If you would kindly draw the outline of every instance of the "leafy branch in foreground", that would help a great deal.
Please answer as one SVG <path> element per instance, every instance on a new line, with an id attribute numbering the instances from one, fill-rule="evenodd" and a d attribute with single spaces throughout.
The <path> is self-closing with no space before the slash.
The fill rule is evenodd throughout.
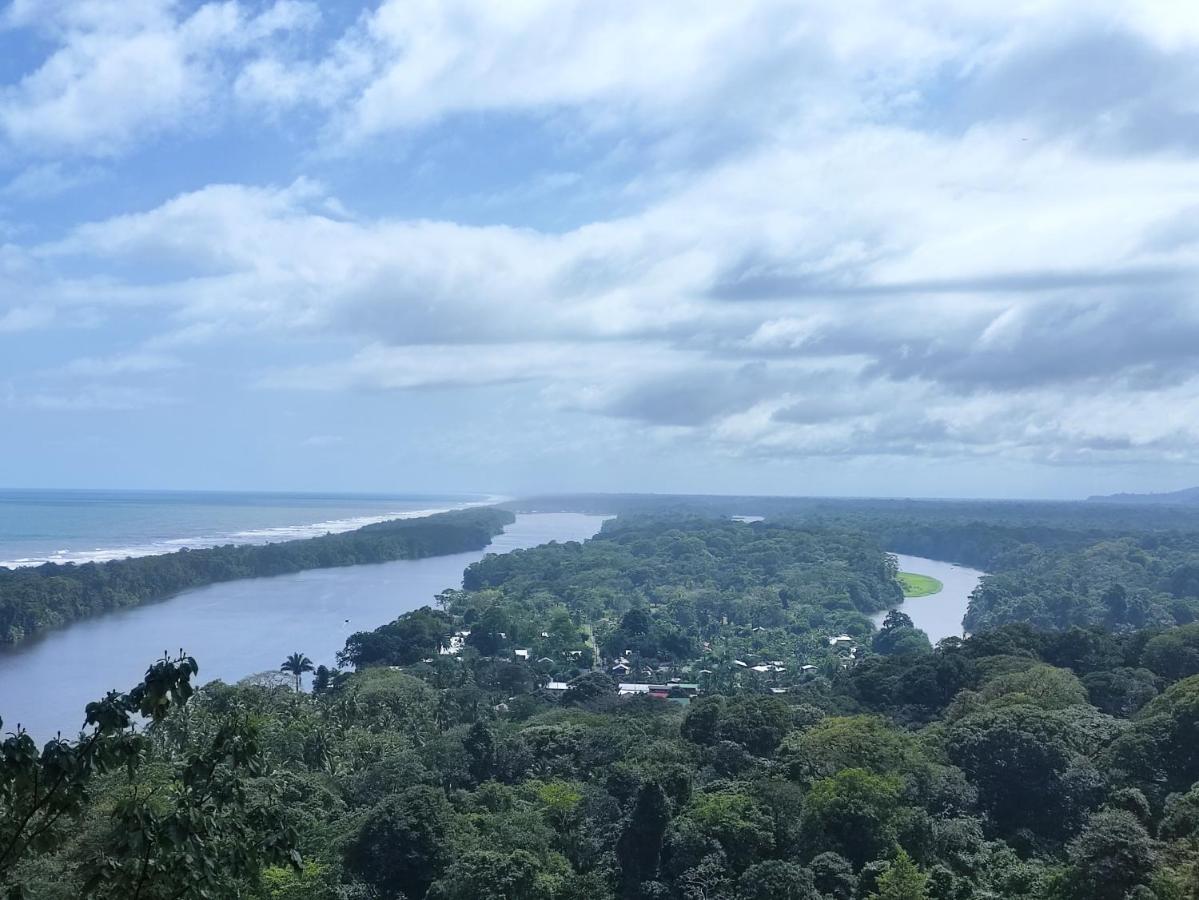
<path id="1" fill-rule="evenodd" d="M 75 834 L 71 825 L 93 811 L 91 788 L 95 779 L 125 772 L 125 787 L 111 808 L 110 824 L 95 851 L 79 870 L 89 897 L 121 897 L 130 900 L 230 896 L 233 886 L 253 876 L 264 863 L 300 864 L 292 830 L 283 824 L 277 789 L 267 777 L 256 729 L 245 717 L 231 716 L 201 748 L 184 751 L 185 727 L 180 735 L 158 742 L 136 727 L 139 716 L 148 719 L 151 732 L 174 710 L 181 710 L 193 693 L 192 678 L 199 672 L 196 661 L 181 652 L 175 659 L 165 655 L 148 669 L 142 682 L 127 693 L 109 692 L 104 699 L 87 705 L 85 729 L 75 741 L 56 736 L 39 751 L 31 736 L 20 727 L 0 744 L 0 886 L 10 900 L 26 897 L 31 886 L 16 870 L 30 857 L 57 851 Z"/>

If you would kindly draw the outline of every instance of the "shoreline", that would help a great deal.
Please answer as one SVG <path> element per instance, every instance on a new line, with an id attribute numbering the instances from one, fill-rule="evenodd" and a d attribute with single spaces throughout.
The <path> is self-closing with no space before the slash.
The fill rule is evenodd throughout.
<path id="1" fill-rule="evenodd" d="M 307 524 L 266 527 L 207 536 L 163 538 L 149 544 L 82 550 L 66 550 L 43 556 L 0 560 L 0 568 L 12 571 L 49 564 L 58 566 L 98 564 L 129 559 L 166 555 L 183 550 L 203 550 L 229 546 L 261 546 L 355 531 L 367 526 L 393 521 L 426 517 L 443 513 L 508 503 L 513 499 L 504 495 L 490 495 L 485 498 L 457 504 L 327 520 Z"/>

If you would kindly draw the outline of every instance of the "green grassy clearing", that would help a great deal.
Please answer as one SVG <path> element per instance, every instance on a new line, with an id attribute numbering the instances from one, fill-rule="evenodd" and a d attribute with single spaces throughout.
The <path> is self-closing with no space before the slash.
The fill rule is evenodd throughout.
<path id="1" fill-rule="evenodd" d="M 905 598 L 921 597 L 939 593 L 943 587 L 942 582 L 929 576 L 905 572 L 900 572 L 897 577 L 902 586 Z"/>

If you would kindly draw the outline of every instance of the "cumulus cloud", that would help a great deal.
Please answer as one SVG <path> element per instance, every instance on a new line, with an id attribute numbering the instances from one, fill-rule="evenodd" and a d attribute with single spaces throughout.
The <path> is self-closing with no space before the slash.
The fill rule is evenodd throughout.
<path id="1" fill-rule="evenodd" d="M 7 8 L 1 24 L 9 29 L 37 29 L 56 46 L 43 62 L 14 83 L 0 87 L 0 134 L 14 153 L 61 152 L 107 157 L 127 149 L 134 141 L 181 128 L 203 129 L 203 118 L 229 89 L 240 63 L 256 57 L 259 44 L 283 32 L 311 27 L 319 17 L 315 4 L 280 0 L 257 13 L 236 2 L 209 2 L 185 16 L 178 4 L 164 0 L 72 0 L 47 4 L 18 0 Z"/>
<path id="2" fill-rule="evenodd" d="M 1161 159 L 1132 163 L 1082 155 L 1069 146 L 1018 147 L 1005 132 L 936 138 L 904 130 L 872 130 L 806 152 L 770 149 L 722 166 L 639 214 L 551 234 L 516 228 L 347 216 L 319 184 L 303 181 L 276 190 L 221 185 L 176 198 L 156 209 L 81 226 L 62 241 L 35 250 L 41 261 L 69 258 L 85 269 L 97 259 L 168 264 L 172 274 L 151 286 L 129 285 L 131 298 L 149 292 L 189 322 L 219 321 L 249 330 L 336 333 L 370 342 L 347 361 L 271 373 L 264 383 L 318 389 L 398 389 L 540 380 L 560 405 L 663 426 L 683 426 L 770 452 L 895 452 L 934 449 L 1110 444 L 1114 437 L 1091 428 L 1050 426 L 1046 390 L 1060 403 L 1116 383 L 1125 393 L 1185 384 L 1199 356 L 1199 313 L 1190 281 L 1196 262 L 1194 246 L 1156 247 L 1145 236 L 1199 201 L 1199 166 L 1187 160 Z M 870 405 L 817 419 L 812 393 L 848 395 Z M 1165 447 L 1165 434 L 1130 442 L 1130 447 Z M 895 406 L 926 409 L 916 418 L 894 413 Z"/>
<path id="3" fill-rule="evenodd" d="M 632 143 L 626 207 L 554 230 L 352 210 L 326 185 L 306 177 L 284 185 L 208 184 L 153 207 L 73 226 L 60 238 L 10 251 L 14 267 L 58 308 L 85 304 L 163 310 L 174 327 L 157 346 L 217 341 L 234 333 L 321 344 L 320 362 L 259 366 L 253 384 L 289 391 L 417 391 L 518 383 L 536 388 L 550 408 L 618 420 L 733 453 L 764 456 L 997 455 L 1064 463 L 1133 459 L 1199 460 L 1199 330 L 1195 66 L 1199 26 L 1168 3 L 1046 2 L 1033 10 L 995 2 L 803 4 L 770 0 L 744 4 L 529 2 L 511 4 L 385 0 L 310 54 L 265 38 L 310 25 L 311 8 L 284 2 L 253 13 L 237 3 L 203 7 L 186 19 L 147 0 L 117 29 L 108 3 L 55 14 L 66 62 L 53 60 L 5 95 L 0 128 L 30 127 L 33 140 L 113 146 L 214 95 L 189 96 L 194 73 L 221 68 L 216 88 L 275 114 L 315 114 L 323 149 L 350 156 L 367 141 L 420 132 L 470 116 L 497 116 L 560 142 L 603 133 Z M 176 66 L 130 119 L 96 125 L 103 133 L 56 131 L 56 115 L 105 79 L 85 50 L 97 30 L 116 42 L 153 35 Z M 582 186 L 596 176 L 583 165 L 562 187 Z M 707 157 L 687 152 L 708 140 L 721 148 Z"/>

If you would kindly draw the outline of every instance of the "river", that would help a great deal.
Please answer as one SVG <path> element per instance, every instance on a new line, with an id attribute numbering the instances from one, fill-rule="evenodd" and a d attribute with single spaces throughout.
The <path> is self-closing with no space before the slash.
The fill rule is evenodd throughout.
<path id="1" fill-rule="evenodd" d="M 0 653 L 0 711 L 6 733 L 20 723 L 38 740 L 46 740 L 60 730 L 69 736 L 82 725 L 84 707 L 111 688 L 126 690 L 139 681 L 147 666 L 165 652 L 183 648 L 198 660 L 200 684 L 217 678 L 231 683 L 254 673 L 275 670 L 289 653 L 300 651 L 317 663 L 332 666 L 349 633 L 376 628 L 403 613 L 431 603 L 440 590 L 461 586 L 464 568 L 489 553 L 501 553 L 555 541 L 582 541 L 597 533 L 605 517 L 566 513 L 520 515 L 486 550 L 380 564 L 313 570 L 277 577 L 226 582 L 187 591 L 167 600 L 80 621 Z"/>
<path id="2" fill-rule="evenodd" d="M 910 617 L 917 628 L 924 630 L 934 644 L 946 637 L 963 635 L 962 623 L 971 594 L 985 573 L 946 562 L 896 553 L 900 571 L 931 576 L 943 583 L 942 591 L 923 597 L 905 599 L 899 608 Z M 885 611 L 872 617 L 875 624 L 880 626 L 886 615 Z"/>

